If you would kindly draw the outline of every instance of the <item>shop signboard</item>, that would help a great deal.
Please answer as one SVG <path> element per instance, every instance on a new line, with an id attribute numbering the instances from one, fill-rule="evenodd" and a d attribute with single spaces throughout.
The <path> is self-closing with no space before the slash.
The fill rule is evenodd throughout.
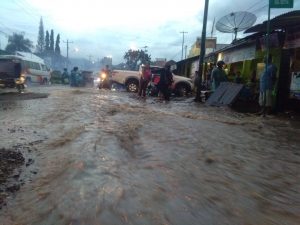
<path id="1" fill-rule="evenodd" d="M 300 100 L 300 71 L 296 72 L 292 72 L 291 80 L 290 91 L 290 96 L 291 98 L 295 98 Z"/>
<path id="2" fill-rule="evenodd" d="M 291 0 L 269 0 L 269 7 L 272 8 L 293 8 L 293 2 L 295 1 Z"/>
<path id="3" fill-rule="evenodd" d="M 251 46 L 246 47 L 229 51 L 227 52 L 223 52 L 223 61 L 227 64 L 241 61 L 250 60 L 254 59 L 255 58 L 255 54 L 256 48 L 255 50 L 255 45 L 251 45 Z"/>

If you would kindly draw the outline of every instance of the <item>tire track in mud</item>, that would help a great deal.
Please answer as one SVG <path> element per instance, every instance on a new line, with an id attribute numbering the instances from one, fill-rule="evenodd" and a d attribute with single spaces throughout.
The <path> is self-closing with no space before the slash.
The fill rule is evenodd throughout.
<path id="1" fill-rule="evenodd" d="M 85 127 L 83 126 L 77 126 L 79 127 L 75 127 L 68 129 L 70 130 L 64 131 L 64 132 L 61 136 L 56 139 L 52 140 L 48 143 L 47 144 L 49 148 L 57 148 L 62 147 L 67 144 L 68 144 L 73 141 L 77 138 L 84 132 L 85 132 Z"/>
<path id="2" fill-rule="evenodd" d="M 138 107 L 134 109 L 131 105 L 127 103 L 123 104 L 117 104 L 113 103 L 101 108 L 102 112 L 99 120 L 102 125 L 100 130 L 108 135 L 116 137 L 119 147 L 125 151 L 131 158 L 135 159 L 139 156 L 138 152 L 143 151 L 140 140 L 139 132 L 142 127 L 142 123 L 143 117 L 138 114 Z"/>
<path id="3" fill-rule="evenodd" d="M 145 145 L 145 140 L 149 139 L 144 135 L 148 133 L 145 129 L 147 129 L 147 124 L 150 123 L 151 124 L 153 120 L 160 120 L 166 117 L 177 117 L 181 115 L 161 110 L 161 108 L 156 105 L 150 104 L 146 102 L 135 101 L 137 100 L 135 98 L 133 102 L 129 97 L 129 101 L 122 102 L 114 100 L 105 99 L 105 105 L 101 105 L 101 111 L 98 107 L 98 118 L 101 125 L 98 126 L 102 128 L 102 131 L 110 136 L 113 136 L 117 138 L 120 148 L 125 150 L 131 158 L 138 160 L 149 160 L 153 155 L 150 148 Z M 155 136 L 155 134 L 151 134 L 151 138 Z M 126 98 L 122 98 L 121 101 L 125 99 Z M 152 143 L 150 147 L 152 148 Z"/>

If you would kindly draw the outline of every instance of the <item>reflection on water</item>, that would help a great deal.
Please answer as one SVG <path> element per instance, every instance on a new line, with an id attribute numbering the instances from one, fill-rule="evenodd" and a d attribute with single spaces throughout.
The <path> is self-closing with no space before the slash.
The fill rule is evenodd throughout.
<path id="1" fill-rule="evenodd" d="M 131 94 L 92 89 L 47 88 L 51 94 L 47 100 L 35 100 L 27 107 L 11 108 L 12 117 L 4 116 L 11 125 L 14 117 L 24 118 L 25 124 L 18 120 L 28 130 L 32 129 L 47 136 L 46 140 L 37 145 L 36 160 L 35 165 L 39 171 L 32 181 L 26 183 L 16 197 L 9 202 L 9 206 L 0 212 L 0 224 L 62 225 L 93 224 L 246 224 L 300 224 L 299 137 L 299 129 L 292 127 L 289 121 L 270 117 L 265 119 L 251 115 L 234 113 L 229 109 L 206 107 L 193 103 L 191 99 L 172 101 L 166 104 L 150 99 L 139 101 Z M 28 139 L 34 138 L 28 134 Z"/>

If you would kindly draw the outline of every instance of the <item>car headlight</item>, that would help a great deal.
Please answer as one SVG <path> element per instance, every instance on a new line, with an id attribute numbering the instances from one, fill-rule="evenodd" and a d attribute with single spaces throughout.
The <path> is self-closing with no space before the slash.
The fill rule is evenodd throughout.
<path id="1" fill-rule="evenodd" d="M 107 73 L 102 73 L 101 76 L 102 79 L 105 79 L 107 75 L 105 74 Z"/>

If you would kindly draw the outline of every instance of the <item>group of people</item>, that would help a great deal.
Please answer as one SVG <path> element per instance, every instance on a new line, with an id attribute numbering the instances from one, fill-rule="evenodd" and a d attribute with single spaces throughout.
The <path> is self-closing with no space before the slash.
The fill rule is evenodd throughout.
<path id="1" fill-rule="evenodd" d="M 222 82 L 228 81 L 227 76 L 224 70 L 225 61 L 218 61 L 216 65 L 216 67 L 210 69 L 207 75 L 207 80 L 204 82 L 201 82 L 200 78 L 200 75 L 198 71 L 195 71 L 194 78 L 194 84 L 196 88 L 206 89 L 210 89 L 214 92 L 219 86 L 221 83 Z"/>
<path id="2" fill-rule="evenodd" d="M 64 68 L 64 70 L 61 77 L 61 82 L 63 85 L 68 84 L 70 84 L 71 87 L 76 87 L 81 86 L 83 82 L 83 78 L 82 75 L 79 70 L 78 67 L 74 67 L 71 71 L 71 72 L 69 75 L 67 68 Z"/>
<path id="3" fill-rule="evenodd" d="M 168 101 L 170 100 L 171 90 L 171 86 L 174 81 L 173 80 L 173 76 L 170 65 L 166 64 L 164 68 L 161 71 L 159 80 L 156 87 L 158 90 L 158 96 L 163 100 Z M 149 63 L 146 63 L 142 68 L 139 84 L 139 88 L 138 95 L 141 98 L 145 98 L 147 94 L 147 91 L 148 85 L 152 78 L 152 74 L 151 69 Z"/>
<path id="4" fill-rule="evenodd" d="M 259 85 L 259 104 L 262 110 L 258 114 L 264 116 L 272 112 L 273 98 L 273 94 L 276 81 L 277 68 L 272 62 L 272 56 L 270 55 L 264 59 L 265 66 L 264 70 L 260 76 Z M 224 69 L 224 65 L 225 65 L 224 61 L 218 61 L 215 68 L 212 69 L 209 79 L 211 83 L 211 90 L 214 91 L 218 88 L 221 82 L 228 81 L 227 76 Z M 234 78 L 234 83 L 242 83 L 242 79 L 240 71 L 237 71 Z M 198 87 L 199 85 L 199 74 L 197 70 L 195 73 L 195 86 Z M 251 78 L 251 82 L 254 83 L 256 82 L 256 72 L 254 71 Z"/>

